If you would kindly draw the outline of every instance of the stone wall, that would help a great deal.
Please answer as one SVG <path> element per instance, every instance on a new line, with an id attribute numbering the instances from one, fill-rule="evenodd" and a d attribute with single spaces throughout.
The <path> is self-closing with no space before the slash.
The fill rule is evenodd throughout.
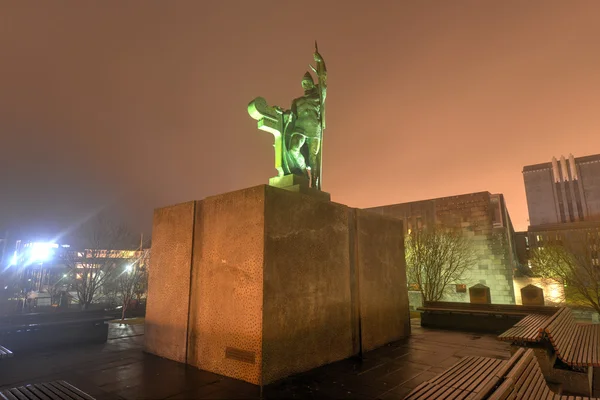
<path id="1" fill-rule="evenodd" d="M 190 294 L 190 277 L 192 261 L 192 250 L 194 227 L 195 202 L 194 201 L 155 210 L 152 237 L 152 245 L 151 262 L 153 267 L 149 269 L 148 294 L 145 321 L 145 347 L 147 351 L 180 362 L 185 362 L 187 357 L 187 335 L 189 307 L 188 299 Z"/>
<path id="2" fill-rule="evenodd" d="M 410 319 L 408 302 L 406 270 L 404 252 L 404 238 L 402 222 L 394 218 L 386 217 L 361 210 L 356 210 L 356 260 L 358 291 L 359 296 L 361 331 L 361 350 L 365 352 L 410 335 Z"/>
<path id="3" fill-rule="evenodd" d="M 308 196 L 266 186 L 264 205 L 265 213 L 263 327 L 263 382 L 267 382 L 351 356 L 358 351 L 354 329 L 351 279 L 349 210 L 346 206 L 326 201 L 317 201 Z"/>
<path id="4" fill-rule="evenodd" d="M 262 361 L 264 232 L 264 190 L 261 186 L 205 199 L 197 202 L 196 222 L 189 327 L 188 363 L 202 369 L 252 382 L 260 382 Z"/>
<path id="5" fill-rule="evenodd" d="M 477 262 L 468 272 L 460 283 L 469 287 L 479 283 L 490 287 L 493 302 L 499 304 L 514 304 L 515 298 L 512 280 L 514 268 L 516 267 L 516 251 L 514 246 L 512 225 L 502 195 L 493 195 L 487 192 L 469 194 L 372 208 L 367 210 L 403 220 L 405 224 L 405 229 L 418 229 L 436 225 L 448 228 L 460 228 L 465 236 L 471 239 L 478 258 Z M 451 288 L 443 300 L 450 301 L 469 301 L 468 293 L 459 293 Z"/>

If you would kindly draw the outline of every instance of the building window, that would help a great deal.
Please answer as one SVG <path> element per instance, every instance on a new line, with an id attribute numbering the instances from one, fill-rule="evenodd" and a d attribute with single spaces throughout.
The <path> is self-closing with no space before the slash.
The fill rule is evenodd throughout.
<path id="1" fill-rule="evenodd" d="M 456 284 L 456 292 L 459 293 L 466 293 L 467 290 L 466 285 L 467 284 Z"/>

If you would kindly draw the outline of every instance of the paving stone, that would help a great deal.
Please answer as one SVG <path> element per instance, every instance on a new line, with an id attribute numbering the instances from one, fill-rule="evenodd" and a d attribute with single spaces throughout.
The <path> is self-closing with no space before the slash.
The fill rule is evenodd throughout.
<path id="1" fill-rule="evenodd" d="M 259 399 L 261 395 L 260 388 L 249 384 L 143 353 L 143 325 L 135 325 L 132 329 L 121 327 L 111 330 L 107 344 L 54 349 L 15 357 L 0 362 L 0 388 L 61 379 L 68 381 L 100 400 L 141 399 L 188 399 L 192 398 Z M 364 354 L 362 358 L 355 357 L 328 365 L 285 379 L 263 388 L 262 399 L 400 399 L 420 383 L 437 375 L 467 355 L 488 356 L 505 359 L 510 357 L 509 345 L 496 340 L 495 336 L 420 328 L 419 320 L 412 320 L 412 337 Z"/>

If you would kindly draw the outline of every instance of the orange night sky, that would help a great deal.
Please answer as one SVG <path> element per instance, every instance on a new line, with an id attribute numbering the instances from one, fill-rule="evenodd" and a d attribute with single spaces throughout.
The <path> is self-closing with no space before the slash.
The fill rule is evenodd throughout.
<path id="1" fill-rule="evenodd" d="M 324 140 L 323 187 L 335 201 L 361 208 L 480 191 L 504 194 L 516 230 L 527 227 L 527 210 L 521 171 L 524 165 L 545 162 L 560 154 L 580 156 L 600 153 L 600 50 L 600 2 L 596 1 L 362 1 L 281 2 L 257 1 L 0 2 L 0 129 L 2 137 L 0 164 L 0 228 L 16 229 L 23 234 L 52 234 L 103 208 L 123 216 L 137 229 L 149 231 L 153 208 L 264 183 L 274 174 L 272 136 L 257 130 L 245 107 L 257 95 L 285 108 L 303 92 L 299 83 L 311 60 L 315 38 L 328 67 L 328 120 Z"/>

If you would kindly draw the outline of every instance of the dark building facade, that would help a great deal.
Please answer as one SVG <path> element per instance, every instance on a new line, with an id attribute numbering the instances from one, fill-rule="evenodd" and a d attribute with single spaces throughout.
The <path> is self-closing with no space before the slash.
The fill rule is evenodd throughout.
<path id="1" fill-rule="evenodd" d="M 536 226 L 530 226 L 528 230 L 528 243 L 532 248 L 555 244 L 563 245 L 582 256 L 593 266 L 600 268 L 600 221 L 581 221 L 573 223 L 551 224 Z"/>
<path id="2" fill-rule="evenodd" d="M 429 226 L 440 226 L 450 228 L 460 228 L 465 236 L 471 239 L 476 249 L 478 261 L 464 278 L 464 283 L 468 287 L 481 283 L 491 288 L 492 303 L 503 304 L 515 304 L 513 273 L 517 265 L 517 259 L 514 238 L 514 230 L 505 203 L 503 195 L 486 192 L 468 194 L 378 207 L 367 210 L 404 220 L 404 231 L 425 228 Z M 457 285 L 455 293 L 449 294 L 444 300 L 469 302 L 469 297 L 464 288 Z"/>
<path id="3" fill-rule="evenodd" d="M 569 244 L 570 248 L 574 249 L 578 247 L 576 242 L 586 242 L 581 251 L 590 251 L 592 264 L 600 266 L 600 261 L 597 254 L 597 248 L 600 244 L 598 240 L 600 236 L 600 155 L 594 155 L 575 158 L 571 155 L 567 158 L 561 156 L 559 160 L 553 158 L 551 162 L 523 167 L 523 174 L 527 199 L 530 223 L 527 234 L 527 248 L 541 247 L 545 244 Z"/>
<path id="4" fill-rule="evenodd" d="M 600 155 L 595 155 L 575 158 L 572 154 L 567 158 L 561 155 L 560 159 L 552 158 L 551 162 L 526 166 L 522 169 L 529 213 L 529 226 L 566 223 L 572 223 L 581 221 L 600 220 Z"/>

